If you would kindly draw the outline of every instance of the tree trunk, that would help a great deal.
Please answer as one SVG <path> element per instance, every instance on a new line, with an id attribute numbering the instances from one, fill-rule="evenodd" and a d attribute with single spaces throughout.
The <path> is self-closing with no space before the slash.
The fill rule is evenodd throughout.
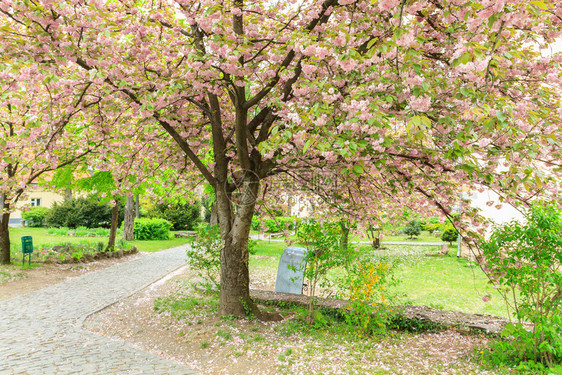
<path id="1" fill-rule="evenodd" d="M 72 199 L 72 189 L 70 188 L 66 188 L 65 191 L 64 196 L 64 200 L 68 200 Z"/>
<path id="2" fill-rule="evenodd" d="M 5 194 L 0 194 L 0 264 L 10 264 L 11 262 L 10 248 L 9 227 L 9 221 L 10 213 L 8 212 L 9 208 L 9 204 L 5 203 Z"/>
<path id="3" fill-rule="evenodd" d="M 349 242 L 350 225 L 348 220 L 341 219 L 339 223 L 342 232 L 341 234 L 340 245 L 342 250 L 347 250 Z"/>
<path id="4" fill-rule="evenodd" d="M 215 225 L 218 224 L 217 206 L 216 202 L 214 203 L 212 203 L 211 208 L 210 223 L 211 225 Z"/>
<path id="5" fill-rule="evenodd" d="M 262 319 L 262 314 L 250 298 L 249 291 L 249 258 L 248 243 L 252 217 L 254 212 L 255 202 L 259 188 L 259 181 L 256 176 L 245 177 L 241 190 L 241 194 L 235 215 L 233 215 L 233 206 L 227 193 L 219 187 L 215 190 L 217 209 L 223 243 L 221 251 L 221 279 L 219 309 L 219 315 L 245 316 L 252 314 Z"/>
<path id="6" fill-rule="evenodd" d="M 135 204 L 133 196 L 127 196 L 125 207 L 124 219 L 123 226 L 123 240 L 130 241 L 134 240 L 134 231 L 135 209 Z M 113 216 L 112 219 L 113 222 Z"/>
<path id="7" fill-rule="evenodd" d="M 115 243 L 118 223 L 119 215 L 119 202 L 115 201 L 114 205 L 112 208 L 112 215 L 111 226 L 108 244 L 106 251 L 113 251 L 115 247 Z"/>
<path id="8" fill-rule="evenodd" d="M 138 193 L 135 197 L 135 216 L 136 218 L 140 218 L 140 198 Z"/>
<path id="9" fill-rule="evenodd" d="M 374 250 L 375 249 L 376 250 L 380 248 L 380 228 L 379 226 L 376 230 L 371 223 L 368 227 L 367 235 L 371 240 L 371 244 Z M 375 230 L 376 231 L 376 235 L 375 232 Z"/>
<path id="10" fill-rule="evenodd" d="M 0 222 L 0 264 L 11 264 L 10 250 L 9 225 L 8 226 L 10 213 L 5 214 L 0 214 L 1 217 Z"/>

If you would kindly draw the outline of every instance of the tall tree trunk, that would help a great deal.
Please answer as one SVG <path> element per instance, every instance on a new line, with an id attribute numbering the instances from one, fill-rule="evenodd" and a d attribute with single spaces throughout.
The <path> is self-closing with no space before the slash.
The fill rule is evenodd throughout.
<path id="1" fill-rule="evenodd" d="M 10 213 L 8 212 L 9 208 L 9 204 L 5 202 L 5 195 L 1 193 L 0 198 L 0 264 L 11 264 L 10 250 L 9 225 L 9 221 Z"/>
<path id="2" fill-rule="evenodd" d="M 217 206 L 216 202 L 214 203 L 212 203 L 211 208 L 210 223 L 211 225 L 215 225 L 218 224 Z"/>
<path id="3" fill-rule="evenodd" d="M 65 200 L 69 200 L 72 199 L 72 189 L 70 188 L 66 188 L 64 194 L 64 198 Z"/>
<path id="4" fill-rule="evenodd" d="M 140 218 L 140 198 L 138 193 L 135 197 L 135 216 L 136 218 Z"/>
<path id="5" fill-rule="evenodd" d="M 223 243 L 221 251 L 221 280 L 219 310 L 220 315 L 246 316 L 252 313 L 261 319 L 262 314 L 249 297 L 249 258 L 248 243 L 252 217 L 254 212 L 255 202 L 259 188 L 259 181 L 256 176 L 250 176 L 242 183 L 240 200 L 235 215 L 233 215 L 233 207 L 228 195 L 223 189 L 217 188 L 215 192 L 217 202 L 217 210 Z"/>
<path id="6" fill-rule="evenodd" d="M 125 207 L 124 219 L 123 226 L 123 240 L 130 241 L 134 240 L 134 231 L 135 209 L 135 204 L 133 196 L 127 196 Z"/>
<path id="7" fill-rule="evenodd" d="M 346 250 L 348 247 L 349 241 L 350 225 L 349 221 L 345 219 L 341 219 L 339 223 L 340 225 L 341 231 L 340 246 L 342 250 Z"/>
<path id="8" fill-rule="evenodd" d="M 106 251 L 113 251 L 115 247 L 115 243 L 118 223 L 119 213 L 119 202 L 115 201 L 114 205 L 112 208 L 112 215 L 111 226 L 108 244 Z"/>

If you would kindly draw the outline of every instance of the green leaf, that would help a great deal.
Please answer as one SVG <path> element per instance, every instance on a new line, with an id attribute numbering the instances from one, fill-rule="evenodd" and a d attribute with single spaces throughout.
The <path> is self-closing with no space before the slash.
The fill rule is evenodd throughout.
<path id="1" fill-rule="evenodd" d="M 506 118 L 504 113 L 501 111 L 497 111 L 496 116 L 497 119 L 501 122 L 505 122 Z"/>
<path id="2" fill-rule="evenodd" d="M 356 176 L 360 176 L 364 171 L 363 166 L 359 165 L 360 164 L 355 164 L 353 168 L 353 172 Z"/>
<path id="3" fill-rule="evenodd" d="M 306 142 L 303 148 L 303 153 L 307 153 L 306 152 L 310 146 L 312 142 L 312 138 L 309 138 Z"/>
<path id="4" fill-rule="evenodd" d="M 460 57 L 460 63 L 465 64 L 466 64 L 472 60 L 472 55 L 468 52 L 464 54 Z"/>
<path id="5" fill-rule="evenodd" d="M 543 2 L 545 1 L 539 0 L 533 0 L 535 1 L 530 1 L 531 4 L 534 5 L 539 8 L 544 10 L 548 10 L 549 8 L 549 6 L 548 5 Z"/>

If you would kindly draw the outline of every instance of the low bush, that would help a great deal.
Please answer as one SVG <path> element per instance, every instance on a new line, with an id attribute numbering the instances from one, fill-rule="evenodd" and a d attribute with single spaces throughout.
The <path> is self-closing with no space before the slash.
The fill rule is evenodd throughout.
<path id="1" fill-rule="evenodd" d="M 453 225 L 448 225 L 444 230 L 442 234 L 441 235 L 441 240 L 449 243 L 456 242 L 458 239 L 458 232 L 455 227 L 451 226 Z"/>
<path id="2" fill-rule="evenodd" d="M 69 263 L 90 262 L 96 260 L 108 258 L 119 257 L 126 255 L 135 253 L 138 251 L 136 247 L 129 248 L 128 244 L 122 242 L 118 244 L 115 250 L 108 252 L 104 251 L 106 245 L 102 242 L 94 242 L 84 241 L 80 243 L 63 242 L 56 245 L 37 245 L 32 254 L 32 263 Z M 16 263 L 21 261 L 22 257 L 21 248 L 18 244 L 13 244 L 11 251 L 11 257 Z"/>
<path id="3" fill-rule="evenodd" d="M 508 365 L 528 368 L 532 365 L 535 370 L 545 373 L 547 368 L 562 368 L 562 274 L 560 270 L 562 266 L 562 212 L 551 206 L 536 205 L 529 210 L 524 224 L 514 221 L 496 228 L 489 239 L 480 243 L 482 252 L 480 263 L 482 269 L 507 303 L 518 322 L 508 324 L 502 334 L 505 339 L 496 343 L 489 354 L 491 363 L 498 359 Z M 531 331 L 526 329 L 523 322 L 530 322 L 532 327 Z"/>
<path id="4" fill-rule="evenodd" d="M 47 229 L 47 234 L 57 236 L 65 236 L 68 234 L 69 228 L 67 227 L 61 227 L 59 228 L 51 228 Z"/>
<path id="5" fill-rule="evenodd" d="M 263 230 L 268 233 L 277 233 L 285 231 L 292 231 L 296 229 L 296 227 L 300 221 L 298 218 L 292 217 L 280 217 L 261 219 L 261 220 L 256 217 L 253 217 L 251 227 L 252 230 Z"/>
<path id="6" fill-rule="evenodd" d="M 419 221 L 417 220 L 412 220 L 404 227 L 403 232 L 411 238 L 415 237 L 421 234 L 421 226 Z"/>
<path id="7" fill-rule="evenodd" d="M 261 221 L 257 216 L 253 216 L 251 224 L 251 230 L 256 231 L 260 231 L 261 229 Z"/>
<path id="8" fill-rule="evenodd" d="M 200 284 L 208 289 L 220 289 L 220 253 L 222 246 L 222 242 L 220 232 L 220 227 L 217 225 L 199 225 L 197 229 L 197 234 L 190 247 L 187 251 L 187 256 L 190 260 L 190 264 L 193 269 L 198 271 L 198 275 L 204 280 Z"/>
<path id="9" fill-rule="evenodd" d="M 190 260 L 191 267 L 198 272 L 199 277 L 204 280 L 198 284 L 209 290 L 212 289 L 220 290 L 220 254 L 222 246 L 222 241 L 219 226 L 204 223 L 200 223 L 196 230 L 196 237 L 192 240 L 191 247 L 187 249 L 187 255 Z M 253 240 L 248 240 L 248 250 L 251 255 L 255 254 L 257 250 L 257 241 Z"/>
<path id="10" fill-rule="evenodd" d="M 146 218 L 141 218 L 134 221 L 134 235 L 135 239 L 140 240 L 165 240 L 169 239 L 170 234 L 170 230 L 172 226 L 170 222 L 164 219 L 160 219 L 156 218 L 152 219 Z"/>
<path id="11" fill-rule="evenodd" d="M 49 209 L 45 207 L 33 207 L 30 209 L 21 213 L 22 217 L 25 221 L 26 226 L 33 227 L 41 227 L 45 225 L 45 219 L 49 211 Z"/>
<path id="12" fill-rule="evenodd" d="M 441 231 L 443 229 L 444 225 L 445 224 L 441 223 L 439 217 L 435 216 L 431 217 L 427 218 L 429 219 L 421 220 L 420 223 L 422 229 L 431 233 L 437 230 Z"/>
<path id="13" fill-rule="evenodd" d="M 47 226 L 58 227 L 67 227 L 71 228 L 84 227 L 90 228 L 103 227 L 109 227 L 111 223 L 111 207 L 106 203 L 102 203 L 98 200 L 94 198 L 81 198 L 68 199 L 61 203 L 55 203 L 49 211 L 45 218 Z M 123 208 L 120 207 L 119 223 L 123 218 Z"/>
<path id="14" fill-rule="evenodd" d="M 88 236 L 90 232 L 89 231 L 86 227 L 77 227 L 74 232 L 74 235 L 77 236 L 81 237 L 82 236 Z"/>
<path id="15" fill-rule="evenodd" d="M 70 229 L 67 227 L 63 227 L 59 228 L 47 228 L 47 234 L 57 236 L 64 236 L 93 237 L 104 237 L 109 236 L 110 229 L 101 227 L 95 228 L 78 227 L 75 229 Z M 123 230 L 118 229 L 116 234 L 120 234 Z"/>
<path id="16" fill-rule="evenodd" d="M 347 323 L 351 326 L 356 328 L 359 333 L 370 335 L 385 331 L 393 320 L 396 312 L 394 306 L 395 298 L 389 292 L 391 287 L 396 285 L 394 274 L 395 265 L 390 261 L 385 259 L 358 258 L 349 265 L 347 275 L 342 282 L 345 292 L 342 297 L 352 302 L 344 310 L 343 314 Z"/>
<path id="17" fill-rule="evenodd" d="M 163 203 L 154 205 L 147 213 L 147 217 L 152 218 L 160 218 L 169 221 L 172 225 L 173 230 L 192 230 L 196 229 L 198 223 L 201 222 L 201 204 L 197 202 L 192 204 L 186 203 Z"/>

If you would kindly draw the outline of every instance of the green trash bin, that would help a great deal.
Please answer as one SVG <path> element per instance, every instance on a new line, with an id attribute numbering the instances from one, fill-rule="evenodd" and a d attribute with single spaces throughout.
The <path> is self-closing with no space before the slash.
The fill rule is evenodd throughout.
<path id="1" fill-rule="evenodd" d="M 28 256 L 28 262 L 30 266 L 31 259 L 31 255 L 33 252 L 33 244 L 32 237 L 30 236 L 23 236 L 25 237 L 21 237 L 22 243 L 22 254 L 23 252 L 22 265 L 26 264 L 25 263 L 25 257 Z"/>

